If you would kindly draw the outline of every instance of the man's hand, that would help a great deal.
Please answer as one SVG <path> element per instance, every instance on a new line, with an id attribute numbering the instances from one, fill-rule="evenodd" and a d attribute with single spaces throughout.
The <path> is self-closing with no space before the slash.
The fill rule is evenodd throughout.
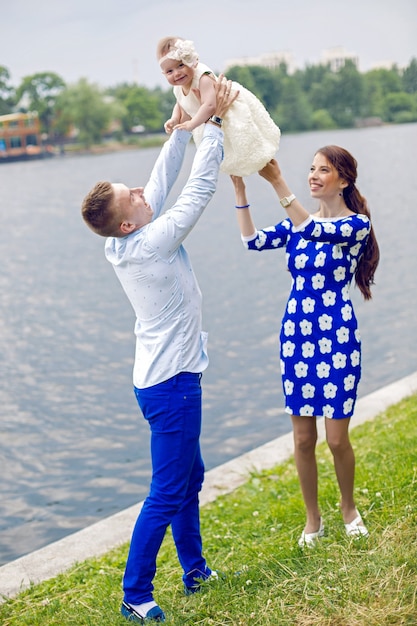
<path id="1" fill-rule="evenodd" d="M 215 115 L 222 119 L 232 104 L 237 98 L 239 94 L 239 90 L 232 90 L 232 81 L 227 79 L 223 74 L 220 74 L 214 86 L 216 95 L 216 106 Z"/>

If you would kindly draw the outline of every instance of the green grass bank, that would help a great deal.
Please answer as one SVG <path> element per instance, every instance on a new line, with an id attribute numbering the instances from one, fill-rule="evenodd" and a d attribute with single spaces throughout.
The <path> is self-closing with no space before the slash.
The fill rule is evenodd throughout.
<path id="1" fill-rule="evenodd" d="M 294 463 L 290 460 L 267 471 L 252 475 L 244 485 L 202 508 L 202 530 L 206 556 L 210 566 L 224 573 L 224 578 L 204 586 L 201 593 L 186 598 L 182 593 L 181 573 L 171 536 L 167 535 L 160 553 L 155 581 L 155 598 L 167 614 L 167 624 L 179 626 L 356 626 L 417 625 L 417 393 L 386 409 L 371 422 L 356 426 L 351 433 L 356 455 L 356 498 L 358 507 L 370 531 L 369 539 L 352 540 L 346 537 L 338 505 L 338 492 L 331 456 L 325 444 L 318 445 L 320 501 L 326 525 L 326 536 L 315 549 L 302 551 L 296 544 L 304 523 L 304 510 Z M 5 626 L 57 626 L 122 625 L 128 623 L 118 614 L 122 595 L 121 583 L 127 551 L 126 544 L 97 559 L 89 559 L 54 578 L 34 586 L 0 605 L 0 625 Z"/>

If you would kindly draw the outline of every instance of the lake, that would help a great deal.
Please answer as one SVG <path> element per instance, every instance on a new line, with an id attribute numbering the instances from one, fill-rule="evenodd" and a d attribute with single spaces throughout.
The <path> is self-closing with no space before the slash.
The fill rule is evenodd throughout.
<path id="1" fill-rule="evenodd" d="M 144 499 L 150 476 L 148 429 L 136 404 L 132 388 L 132 369 L 134 352 L 133 315 L 128 302 L 103 252 L 104 241 L 86 228 L 79 213 L 82 199 L 96 181 L 107 179 L 134 187 L 145 183 L 159 149 L 146 149 L 94 156 L 66 156 L 48 160 L 0 165 L 0 248 L 2 262 L 0 316 L 0 471 L 0 565 L 34 550 Z M 204 296 L 204 327 L 209 333 L 210 366 L 203 376 L 203 421 L 202 448 L 207 470 L 291 430 L 290 418 L 284 413 L 279 368 L 278 332 L 290 282 L 282 251 L 253 255 L 244 250 L 236 223 L 233 188 L 227 175 L 221 174 L 215 196 L 186 244 Z M 417 370 L 416 343 L 417 288 L 416 283 L 417 124 L 362 129 L 325 131 L 283 136 L 278 156 L 291 189 L 311 211 L 315 206 L 308 193 L 307 176 L 314 151 L 331 142 L 348 148 L 359 162 L 358 188 L 368 200 L 382 255 L 371 302 L 363 302 L 357 289 L 352 291 L 363 342 L 363 375 L 359 390 L 360 397 Z M 255 174 L 247 179 L 248 194 L 257 226 L 264 227 L 279 221 L 285 215 L 269 185 Z M 187 177 L 195 149 L 191 145 L 179 180 L 170 198 L 179 192 Z"/>

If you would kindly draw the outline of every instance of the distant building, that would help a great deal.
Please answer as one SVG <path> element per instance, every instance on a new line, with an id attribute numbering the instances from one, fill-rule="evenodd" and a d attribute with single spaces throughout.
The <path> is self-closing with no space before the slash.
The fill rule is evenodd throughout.
<path id="1" fill-rule="evenodd" d="M 286 64 L 288 73 L 293 74 L 297 69 L 293 54 L 284 50 L 283 52 L 277 52 L 267 53 L 257 56 L 236 58 L 227 60 L 223 71 L 226 73 L 231 67 L 238 66 L 240 67 L 245 66 L 258 66 L 265 67 L 269 69 L 274 69 L 279 67 L 282 63 Z"/>
<path id="2" fill-rule="evenodd" d="M 351 61 L 359 71 L 359 58 L 356 54 L 348 52 L 345 48 L 341 47 L 335 47 L 323 51 L 321 57 L 321 63 L 325 65 L 329 64 L 332 71 L 337 72 L 340 68 L 344 66 L 347 60 Z"/>

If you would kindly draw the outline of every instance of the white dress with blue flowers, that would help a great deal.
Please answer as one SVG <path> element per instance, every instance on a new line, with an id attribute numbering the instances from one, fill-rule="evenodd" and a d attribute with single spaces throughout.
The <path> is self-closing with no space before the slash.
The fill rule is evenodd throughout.
<path id="1" fill-rule="evenodd" d="M 353 413 L 361 371 L 361 343 L 356 319 L 350 297 L 350 287 L 359 259 L 363 253 L 369 235 L 371 224 L 367 216 L 354 214 L 343 218 L 310 218 L 296 229 L 288 218 L 273 227 L 258 231 L 252 238 L 242 238 L 248 249 L 259 251 L 285 247 L 288 267 L 292 277 L 292 284 L 281 326 L 280 341 L 281 371 L 287 412 L 294 415 L 325 417 L 338 419 L 351 417 Z"/>

